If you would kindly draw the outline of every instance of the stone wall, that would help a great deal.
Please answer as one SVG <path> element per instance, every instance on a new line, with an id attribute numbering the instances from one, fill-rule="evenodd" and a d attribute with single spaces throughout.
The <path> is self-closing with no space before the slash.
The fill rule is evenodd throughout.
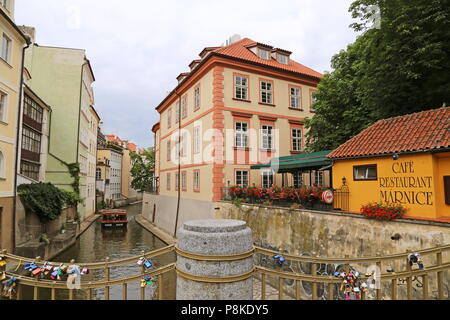
<path id="1" fill-rule="evenodd" d="M 244 205 L 239 207 L 227 202 L 217 202 L 215 216 L 221 219 L 233 219 L 246 221 L 248 225 L 252 230 L 255 244 L 262 247 L 295 255 L 341 258 L 350 257 L 360 257 L 404 253 L 409 250 L 413 252 L 434 247 L 445 244 L 450 244 L 450 225 L 408 221 L 392 221 L 386 222 L 371 220 L 361 216 L 340 213 L 322 212 L 271 207 Z M 381 272 L 385 273 L 389 270 L 401 271 L 406 269 L 406 260 L 383 264 Z M 293 263 L 284 267 L 288 271 L 303 272 L 310 273 L 310 265 L 303 263 Z M 258 257 L 259 263 L 275 267 L 272 257 Z M 436 278 L 434 274 L 430 279 L 430 292 L 432 296 L 436 296 Z M 436 263 L 436 255 L 422 257 L 426 266 L 430 266 Z M 445 272 L 444 277 L 447 281 L 444 291 L 447 298 L 450 289 L 449 284 L 449 272 Z M 419 298 L 422 292 L 421 288 L 417 287 L 418 282 L 414 282 L 414 296 Z M 303 284 L 302 289 L 305 296 L 310 295 L 310 286 Z M 330 270 L 335 269 L 340 266 L 324 266 L 319 267 L 330 274 Z M 407 285 L 400 285 L 399 290 L 399 296 L 405 295 Z M 383 293 L 390 293 L 390 284 L 383 283 Z M 368 265 L 358 265 L 357 269 L 365 272 Z M 444 253 L 444 263 L 450 260 L 450 253 Z M 293 282 L 287 282 L 288 287 L 293 286 Z"/>

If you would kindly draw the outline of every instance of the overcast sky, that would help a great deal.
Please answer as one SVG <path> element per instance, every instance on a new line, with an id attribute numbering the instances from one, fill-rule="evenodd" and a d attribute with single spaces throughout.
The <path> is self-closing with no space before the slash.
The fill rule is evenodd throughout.
<path id="1" fill-rule="evenodd" d="M 348 26 L 353 22 L 348 9 L 353 0 L 291 0 L 282 2 L 261 0 L 176 0 L 153 1 L 135 0 L 16 0 L 16 24 L 34 26 L 37 30 L 37 44 L 44 45 L 86 49 L 96 77 L 95 90 L 96 108 L 104 123 L 104 134 L 117 134 L 123 139 L 133 141 L 141 147 L 153 146 L 152 126 L 160 119 L 155 109 L 169 91 L 173 90 L 177 84 L 176 77 L 181 73 L 189 70 L 188 64 L 195 59 L 204 47 L 220 45 L 228 38 L 235 34 L 291 51 L 293 59 L 320 72 L 329 71 L 331 57 L 356 39 L 356 35 Z"/>

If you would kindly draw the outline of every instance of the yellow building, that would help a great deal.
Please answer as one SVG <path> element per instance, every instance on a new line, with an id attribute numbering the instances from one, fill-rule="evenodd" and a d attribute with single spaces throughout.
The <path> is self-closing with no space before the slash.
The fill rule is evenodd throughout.
<path id="1" fill-rule="evenodd" d="M 270 170 L 251 171 L 251 165 L 265 164 L 275 157 L 296 155 L 303 152 L 305 144 L 304 120 L 315 113 L 312 109 L 313 95 L 321 78 L 321 74 L 294 61 L 289 51 L 251 40 L 234 37 L 224 46 L 205 48 L 200 54 L 200 59 L 190 63 L 190 72 L 179 74 L 178 85 L 157 107 L 160 117 L 160 123 L 152 128 L 156 138 L 156 163 L 155 174 L 159 181 L 159 198 L 143 202 L 152 210 L 155 203 L 157 212 L 165 212 L 163 225 L 167 225 L 176 220 L 169 212 L 177 212 L 177 200 L 179 190 L 183 199 L 180 223 L 186 219 L 211 217 L 213 202 L 221 199 L 223 190 L 227 185 L 253 185 L 269 187 L 273 184 L 282 184 L 281 176 Z M 291 176 L 286 184 L 293 184 L 295 178 Z"/>
<path id="2" fill-rule="evenodd" d="M 450 107 L 446 107 L 405 116 L 382 120 L 378 122 L 357 136 L 345 143 L 334 151 L 328 157 L 334 161 L 333 170 L 333 178 L 334 184 L 344 180 L 350 191 L 349 199 L 350 211 L 360 212 L 362 206 L 371 202 L 400 204 L 407 208 L 406 218 L 410 218 L 450 222 Z"/>
<path id="3" fill-rule="evenodd" d="M 23 63 L 24 49 L 29 41 L 18 28 L 14 22 L 14 0 L 7 1 L 0 1 L 0 247 L 5 249 L 12 250 L 14 246 L 14 201 L 16 184 L 15 179 L 18 166 L 17 161 L 17 147 L 19 120 L 19 105 L 21 104 L 22 88 Z"/>

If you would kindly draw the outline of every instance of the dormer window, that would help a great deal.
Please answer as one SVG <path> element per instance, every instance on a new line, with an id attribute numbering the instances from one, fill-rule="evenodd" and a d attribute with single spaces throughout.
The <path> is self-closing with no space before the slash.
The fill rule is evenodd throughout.
<path id="1" fill-rule="evenodd" d="M 282 54 L 278 54 L 277 57 L 278 62 L 282 64 L 286 65 L 290 64 L 288 63 L 289 59 L 288 56 Z"/>
<path id="2" fill-rule="evenodd" d="M 269 60 L 270 56 L 270 55 L 269 51 L 263 49 L 259 49 L 259 56 L 260 58 L 265 60 Z"/>

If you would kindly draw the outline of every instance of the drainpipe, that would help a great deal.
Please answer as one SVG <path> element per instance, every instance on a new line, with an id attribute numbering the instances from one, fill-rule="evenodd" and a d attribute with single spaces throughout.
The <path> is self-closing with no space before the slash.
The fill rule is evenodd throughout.
<path id="1" fill-rule="evenodd" d="M 22 50 L 22 55 L 21 74 L 19 96 L 18 111 L 17 128 L 16 137 L 15 164 L 13 192 L 14 192 L 13 201 L 13 216 L 12 233 L 13 237 L 12 242 L 12 247 L 13 253 L 15 253 L 16 245 L 16 221 L 17 203 L 16 205 L 17 199 L 17 189 L 19 154 L 19 148 L 20 134 L 21 124 L 23 95 L 24 79 L 23 72 L 24 74 L 25 53 L 26 49 L 30 47 L 30 44 L 27 40 L 27 45 Z"/>
<path id="2" fill-rule="evenodd" d="M 176 238 L 178 225 L 180 207 L 181 193 L 181 121 L 182 117 L 181 112 L 181 95 L 177 92 L 179 91 L 175 90 L 175 94 L 177 95 L 179 103 L 178 104 L 179 123 L 178 128 L 178 181 L 178 191 L 177 208 L 176 219 L 175 223 L 174 238 Z"/>

